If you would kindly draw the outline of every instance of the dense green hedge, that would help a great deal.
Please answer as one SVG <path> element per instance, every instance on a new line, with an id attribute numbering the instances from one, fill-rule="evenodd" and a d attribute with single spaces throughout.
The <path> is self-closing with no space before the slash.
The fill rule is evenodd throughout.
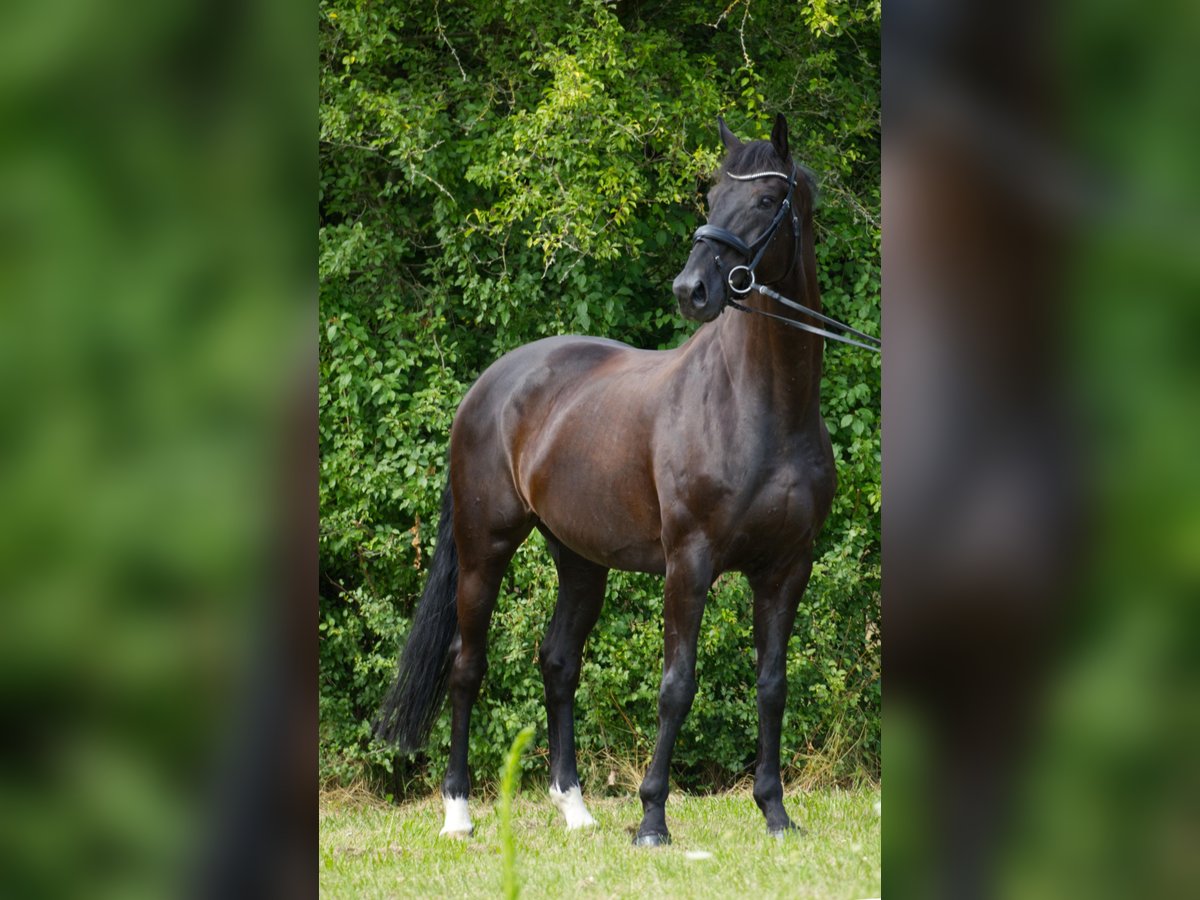
<path id="1" fill-rule="evenodd" d="M 368 742 L 368 723 L 391 678 L 431 550 L 449 424 L 465 388 L 492 360 L 515 346 L 552 333 L 598 333 L 644 347 L 673 347 L 693 329 L 677 313 L 670 287 L 704 211 L 702 188 L 718 161 L 717 113 L 742 137 L 765 137 L 777 110 L 790 119 L 793 153 L 821 176 L 824 203 L 817 213 L 818 257 L 825 305 L 836 315 L 878 334 L 879 264 L 878 4 L 843 2 L 521 2 L 517 0 L 382 4 L 359 0 L 320 2 L 321 101 L 320 138 L 320 671 L 321 769 L 325 779 L 387 781 L 393 754 Z M 784 761 L 838 778 L 877 774 L 879 764 L 879 359 L 863 351 L 828 349 L 822 399 L 837 453 L 840 485 L 791 647 Z M 614 572 L 604 615 L 588 646 L 578 701 L 578 735 L 585 780 L 604 766 L 638 768 L 652 748 L 661 657 L 661 580 Z M 698 786 L 723 783 L 743 773 L 754 757 L 756 720 L 748 593 L 740 577 L 724 576 L 714 590 L 700 638 L 700 691 L 675 753 L 679 777 Z M 552 564 L 536 535 L 515 558 L 494 619 L 490 669 L 473 722 L 471 760 L 477 779 L 495 779 L 504 748 L 523 724 L 539 723 L 536 747 L 546 747 L 536 644 L 549 619 L 556 587 Z M 440 777 L 449 733 L 444 715 L 424 760 L 397 767 L 391 784 L 423 789 Z"/>

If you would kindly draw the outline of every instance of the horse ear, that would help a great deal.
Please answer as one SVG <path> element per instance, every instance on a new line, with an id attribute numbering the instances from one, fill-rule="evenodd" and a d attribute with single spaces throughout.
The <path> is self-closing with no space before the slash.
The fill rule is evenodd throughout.
<path id="1" fill-rule="evenodd" d="M 738 149 L 742 146 L 742 141 L 730 131 L 722 117 L 718 116 L 719 133 L 722 141 L 727 151 L 732 152 Z"/>
<path id="2" fill-rule="evenodd" d="M 781 160 L 785 161 L 789 158 L 788 137 L 788 128 L 784 115 L 781 113 L 777 115 L 771 135 L 771 142 L 778 156 Z"/>

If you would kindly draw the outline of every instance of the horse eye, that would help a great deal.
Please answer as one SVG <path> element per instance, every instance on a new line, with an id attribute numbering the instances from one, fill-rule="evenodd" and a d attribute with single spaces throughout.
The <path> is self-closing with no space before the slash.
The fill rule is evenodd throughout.
<path id="1" fill-rule="evenodd" d="M 758 206 L 762 208 L 767 208 L 774 205 L 774 200 L 772 196 L 768 195 L 764 195 L 758 199 Z"/>

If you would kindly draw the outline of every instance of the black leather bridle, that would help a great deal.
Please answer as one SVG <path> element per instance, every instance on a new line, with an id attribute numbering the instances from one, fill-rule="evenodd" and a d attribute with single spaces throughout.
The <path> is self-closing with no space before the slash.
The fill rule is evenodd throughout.
<path id="1" fill-rule="evenodd" d="M 750 262 L 732 267 L 726 272 L 720 253 L 714 248 L 714 258 L 729 290 L 724 303 L 742 312 L 762 315 L 792 327 L 875 352 L 881 352 L 881 340 L 785 297 L 767 285 L 757 283 L 756 272 L 759 263 L 783 222 L 790 215 L 793 238 L 793 252 L 787 271 L 775 281 L 785 280 L 799 263 L 803 275 L 800 220 L 794 205 L 794 192 L 798 168 L 793 164 L 790 174 L 774 171 L 767 171 L 745 175 L 725 173 L 727 177 L 742 181 L 768 177 L 784 178 L 788 185 L 787 193 L 771 222 L 760 236 L 748 243 L 729 230 L 710 224 L 700 225 L 693 234 L 693 242 L 710 241 L 730 247 Z M 754 290 L 826 324 L 857 336 L 870 343 L 864 343 L 807 323 L 744 305 L 733 297 L 743 297 Z"/>

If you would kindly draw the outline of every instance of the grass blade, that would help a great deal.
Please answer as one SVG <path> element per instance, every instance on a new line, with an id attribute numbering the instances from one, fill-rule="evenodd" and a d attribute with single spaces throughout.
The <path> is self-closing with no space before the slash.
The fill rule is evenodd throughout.
<path id="1" fill-rule="evenodd" d="M 516 869 L 516 854 L 511 825 L 512 802 L 519 779 L 519 763 L 522 753 L 533 737 L 535 726 L 526 726 L 514 739 L 507 753 L 502 776 L 499 800 L 499 823 L 502 854 L 502 883 L 504 896 L 509 900 L 515 900 L 519 894 L 519 887 Z"/>

